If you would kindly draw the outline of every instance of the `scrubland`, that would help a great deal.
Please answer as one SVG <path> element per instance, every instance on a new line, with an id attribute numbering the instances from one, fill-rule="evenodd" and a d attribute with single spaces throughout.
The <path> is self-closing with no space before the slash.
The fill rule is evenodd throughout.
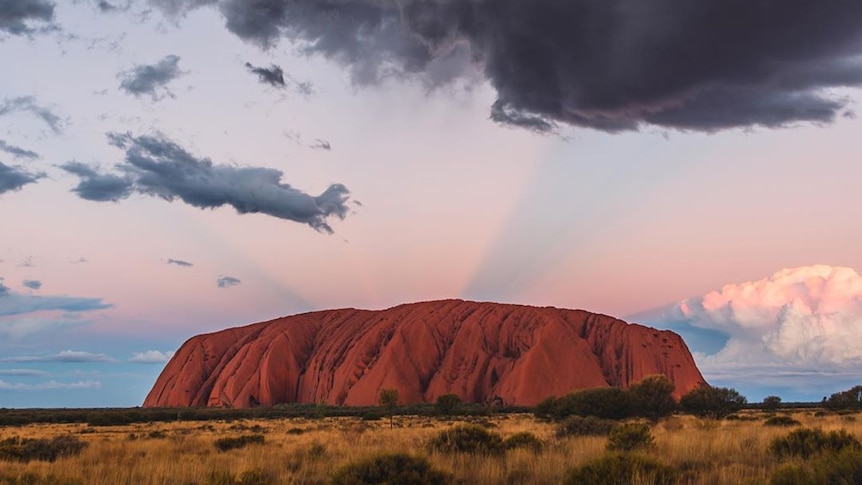
<path id="1" fill-rule="evenodd" d="M 87 443 L 78 454 L 62 456 L 53 461 L 0 459 L 0 484 L 115 485 L 199 485 L 329 484 L 340 467 L 386 453 L 405 453 L 426 458 L 432 467 L 446 474 L 451 483 L 486 485 L 551 484 L 571 483 L 570 471 L 607 455 L 607 436 L 560 436 L 557 424 L 540 420 L 529 414 L 503 414 L 460 418 L 396 416 L 391 427 L 388 419 L 366 420 L 356 417 L 185 421 L 107 426 L 80 424 L 38 424 L 0 427 L 0 443 L 11 438 L 48 439 L 71 435 Z M 795 456 L 780 457 L 770 451 L 770 443 L 796 429 L 845 430 L 858 439 L 862 437 L 862 422 L 853 414 L 841 414 L 812 410 L 795 410 L 769 414 L 759 411 L 741 411 L 729 419 L 715 420 L 677 414 L 649 423 L 653 443 L 635 452 L 674 469 L 673 484 L 709 485 L 732 484 L 768 484 L 775 474 L 806 462 Z M 464 424 L 474 424 L 506 438 L 520 432 L 530 432 L 542 442 L 541 448 L 527 446 L 490 452 L 454 452 L 429 448 L 429 443 L 443 431 Z M 797 419 L 802 425 L 769 427 L 764 421 L 777 415 Z M 625 483 L 657 483 L 648 477 L 635 477 Z"/>

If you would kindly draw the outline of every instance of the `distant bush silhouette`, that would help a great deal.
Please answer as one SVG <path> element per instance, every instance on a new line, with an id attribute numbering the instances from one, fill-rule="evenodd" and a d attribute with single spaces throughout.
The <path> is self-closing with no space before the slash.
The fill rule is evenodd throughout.
<path id="1" fill-rule="evenodd" d="M 833 410 L 862 409 L 862 386 L 855 386 L 848 390 L 832 394 L 828 399 L 824 399 L 823 403 L 824 407 Z"/>
<path id="2" fill-rule="evenodd" d="M 637 454 L 609 454 L 592 461 L 582 466 L 570 470 L 563 482 L 564 485 L 627 485 L 631 484 L 646 485 L 673 485 L 677 480 L 678 472 L 672 467 L 661 463 L 653 458 Z"/>
<path id="3" fill-rule="evenodd" d="M 801 428 L 793 431 L 783 438 L 775 438 L 769 445 L 770 452 L 780 458 L 793 457 L 799 457 L 806 459 L 827 452 L 838 452 L 845 449 L 858 450 L 862 448 L 859 441 L 843 429 L 827 433 L 820 429 Z"/>
<path id="4" fill-rule="evenodd" d="M 782 398 L 772 395 L 764 398 L 761 404 L 761 409 L 768 411 L 775 411 L 781 407 Z"/>
<path id="5" fill-rule="evenodd" d="M 452 452 L 493 454 L 500 453 L 504 450 L 503 440 L 500 435 L 489 431 L 477 425 L 461 425 L 445 430 L 440 433 L 428 443 L 428 447 L 433 451 L 453 453 Z"/>
<path id="6" fill-rule="evenodd" d="M 649 447 L 653 445 L 654 441 L 649 425 L 645 423 L 635 422 L 629 423 L 621 423 L 615 426 L 610 432 L 607 447 L 608 451 L 622 451 L 626 452 Z"/>
<path id="7" fill-rule="evenodd" d="M 214 442 L 214 446 L 220 451 L 224 452 L 225 451 L 242 448 L 250 444 L 262 444 L 266 441 L 264 435 L 258 434 L 251 435 L 245 435 L 237 437 L 227 437 L 218 439 Z"/>
<path id="8" fill-rule="evenodd" d="M 384 454 L 370 457 L 343 467 L 334 473 L 331 481 L 332 485 L 386 485 L 447 485 L 453 482 L 450 475 L 432 467 L 429 461 L 424 458 L 401 453 L 395 454 Z"/>

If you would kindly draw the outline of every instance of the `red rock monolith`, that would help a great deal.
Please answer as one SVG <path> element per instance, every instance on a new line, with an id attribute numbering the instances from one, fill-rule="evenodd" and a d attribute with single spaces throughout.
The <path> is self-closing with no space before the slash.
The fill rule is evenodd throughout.
<path id="1" fill-rule="evenodd" d="M 450 300 L 401 305 L 381 311 L 345 309 L 307 313 L 193 337 L 178 350 L 163 371 L 144 402 L 144 407 L 179 407 L 222 406 L 235 407 L 270 406 L 283 403 L 323 403 L 339 405 L 376 405 L 381 388 L 397 388 L 401 404 L 437 401 L 439 395 L 454 393 L 466 402 L 533 405 L 550 396 L 560 396 L 577 389 L 613 386 L 626 387 L 649 375 L 664 374 L 675 384 L 677 398 L 705 382 L 681 336 L 581 310 Z"/>

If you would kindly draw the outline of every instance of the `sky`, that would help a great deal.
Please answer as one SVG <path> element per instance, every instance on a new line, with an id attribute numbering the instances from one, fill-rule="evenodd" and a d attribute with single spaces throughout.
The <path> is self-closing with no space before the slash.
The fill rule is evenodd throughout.
<path id="1" fill-rule="evenodd" d="M 858 107 L 862 97 L 862 3 L 837 0 L 772 2 L 693 0 L 682 6 L 669 0 L 427 0 L 0 0 L 0 304 L 0 407 L 120 407 L 140 405 L 165 363 L 181 344 L 193 335 L 313 310 L 348 307 L 380 309 L 407 302 L 451 298 L 585 309 L 680 332 L 709 383 L 737 388 L 753 402 L 774 393 L 788 400 L 816 400 L 862 381 L 862 242 Z"/>

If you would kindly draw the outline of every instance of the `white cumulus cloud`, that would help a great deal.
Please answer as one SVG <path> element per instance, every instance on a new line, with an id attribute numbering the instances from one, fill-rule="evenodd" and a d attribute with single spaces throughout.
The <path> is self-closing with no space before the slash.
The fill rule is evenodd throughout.
<path id="1" fill-rule="evenodd" d="M 136 352 L 128 361 L 132 363 L 152 364 L 161 363 L 166 363 L 174 355 L 174 351 L 163 352 L 154 350 L 143 352 Z"/>
<path id="2" fill-rule="evenodd" d="M 671 320 L 687 323 L 697 328 L 715 330 L 725 333 L 729 337 L 724 347 L 715 354 L 697 356 L 703 367 L 712 368 L 751 366 L 775 366 L 784 369 L 849 369 L 862 363 L 862 276 L 852 268 L 815 265 L 782 270 L 769 277 L 756 281 L 726 285 L 720 290 L 710 292 L 703 296 L 683 301 L 671 308 L 667 315 Z"/>

